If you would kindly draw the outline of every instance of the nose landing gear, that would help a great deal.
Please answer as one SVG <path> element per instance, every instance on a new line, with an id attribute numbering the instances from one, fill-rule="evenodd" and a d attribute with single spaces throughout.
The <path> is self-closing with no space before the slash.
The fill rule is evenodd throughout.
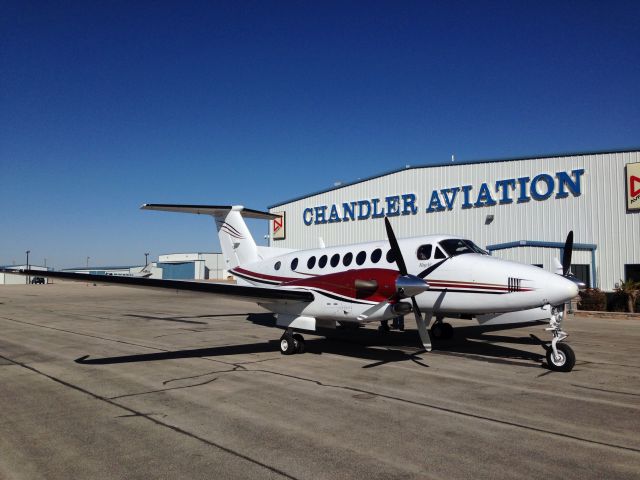
<path id="1" fill-rule="evenodd" d="M 555 371 L 568 372 L 572 370 L 575 364 L 575 354 L 572 348 L 567 343 L 560 343 L 569 335 L 562 330 L 562 322 L 566 311 L 561 311 L 556 307 L 552 307 L 551 311 L 550 326 L 544 330 L 551 331 L 553 337 L 551 343 L 551 347 L 547 347 L 546 357 L 548 366 L 551 370 Z"/>

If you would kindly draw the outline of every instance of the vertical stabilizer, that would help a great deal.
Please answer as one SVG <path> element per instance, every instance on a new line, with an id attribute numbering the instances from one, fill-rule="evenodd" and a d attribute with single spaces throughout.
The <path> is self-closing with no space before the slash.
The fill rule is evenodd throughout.
<path id="1" fill-rule="evenodd" d="M 224 217 L 215 217 L 215 221 L 226 269 L 230 269 L 236 266 L 255 262 L 259 260 L 257 246 L 242 216 L 243 207 L 239 206 L 233 206 Z"/>
<path id="2" fill-rule="evenodd" d="M 189 213 L 209 215 L 214 218 L 225 263 L 225 269 L 229 270 L 239 265 L 248 264 L 260 260 L 257 246 L 247 226 L 243 217 L 265 219 L 277 218 L 277 215 L 245 208 L 241 206 L 178 205 L 170 204 L 145 204 L 140 208 L 148 210 L 166 211 L 182 213 Z"/>

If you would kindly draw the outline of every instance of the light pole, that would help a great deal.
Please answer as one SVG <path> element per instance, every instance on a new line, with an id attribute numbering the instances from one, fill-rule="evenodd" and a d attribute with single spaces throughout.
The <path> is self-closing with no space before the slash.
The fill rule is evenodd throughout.
<path id="1" fill-rule="evenodd" d="M 90 257 L 88 255 L 86 258 L 86 266 L 88 270 L 89 264 Z"/>
<path id="2" fill-rule="evenodd" d="M 27 250 L 26 253 L 26 262 L 27 270 L 29 270 L 29 258 L 30 250 Z M 30 282 L 30 278 L 28 275 L 26 278 L 26 284 L 29 284 Z"/>
<path id="3" fill-rule="evenodd" d="M 145 253 L 144 256 L 145 254 L 145 268 L 148 264 L 148 257 L 149 253 Z"/>

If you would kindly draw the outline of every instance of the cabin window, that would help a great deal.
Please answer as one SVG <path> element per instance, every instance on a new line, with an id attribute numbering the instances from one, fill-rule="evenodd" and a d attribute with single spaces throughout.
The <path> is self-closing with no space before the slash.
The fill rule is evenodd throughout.
<path id="1" fill-rule="evenodd" d="M 281 266 L 281 262 L 279 261 L 277 262 L 276 262 L 274 266 L 275 270 L 279 270 Z"/>
<path id="2" fill-rule="evenodd" d="M 328 258 L 327 255 L 323 255 L 319 258 L 318 265 L 320 268 L 324 268 L 326 266 Z"/>
<path id="3" fill-rule="evenodd" d="M 390 249 L 387 253 L 386 255 L 386 259 L 388 263 L 395 263 L 395 256 L 393 252 L 394 251 Z"/>
<path id="4" fill-rule="evenodd" d="M 291 269 L 292 271 L 296 270 L 296 269 L 298 265 L 298 258 L 294 258 L 291 263 Z"/>
<path id="5" fill-rule="evenodd" d="M 382 255 L 382 251 L 380 248 L 376 248 L 371 254 L 371 261 L 374 263 L 378 263 L 380 260 Z"/>
<path id="6" fill-rule="evenodd" d="M 315 265 L 316 261 L 316 257 L 314 256 L 313 256 L 308 259 L 307 264 L 308 269 L 313 269 L 313 268 Z"/>
<path id="7" fill-rule="evenodd" d="M 349 266 L 351 263 L 353 259 L 353 254 L 350 252 L 349 252 L 345 254 L 343 258 L 343 265 L 345 266 Z"/>
<path id="8" fill-rule="evenodd" d="M 423 245 L 418 248 L 417 253 L 417 258 L 420 260 L 428 260 L 431 258 L 432 250 L 432 246 L 433 245 L 429 244 L 427 245 Z"/>
<path id="9" fill-rule="evenodd" d="M 435 252 L 434 258 L 437 259 L 443 259 L 447 257 L 445 255 L 439 247 L 436 247 Z"/>
<path id="10" fill-rule="evenodd" d="M 340 261 L 340 255 L 336 253 L 336 254 L 333 255 L 330 261 L 330 265 L 335 268 L 339 263 Z"/>
<path id="11" fill-rule="evenodd" d="M 357 254 L 356 258 L 356 262 L 358 265 L 362 265 L 365 261 L 367 256 L 365 251 L 361 251 Z"/>

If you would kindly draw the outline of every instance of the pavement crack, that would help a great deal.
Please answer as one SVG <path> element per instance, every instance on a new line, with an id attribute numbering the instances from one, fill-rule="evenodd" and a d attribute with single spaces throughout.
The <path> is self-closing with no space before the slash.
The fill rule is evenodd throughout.
<path id="1" fill-rule="evenodd" d="M 217 449 L 261 467 L 271 472 L 292 480 L 298 480 L 297 478 L 275 467 L 218 443 L 212 441 L 174 425 L 162 421 L 149 414 L 141 412 L 79 386 L 66 381 L 44 372 L 32 366 L 19 362 L 7 357 L 0 355 L 0 359 L 3 359 L 51 380 L 66 387 L 123 410 L 134 416 L 138 416 L 158 425 Z"/>
<path id="2" fill-rule="evenodd" d="M 580 388 L 609 393 L 611 393 L 623 395 L 640 396 L 640 393 L 626 392 L 600 388 L 595 387 L 591 387 L 577 384 L 570 384 L 573 386 Z"/>
<path id="3" fill-rule="evenodd" d="M 162 384 L 165 385 L 169 383 L 179 381 L 193 379 L 216 374 L 221 373 L 225 373 L 230 371 L 234 371 L 240 368 L 244 368 L 245 367 L 237 366 L 232 369 L 228 370 L 216 371 L 208 372 L 203 374 L 192 376 L 185 377 L 181 377 L 164 381 L 163 382 Z"/>
<path id="4" fill-rule="evenodd" d="M 219 372 L 220 374 L 227 373 L 261 373 L 284 377 L 315 384 L 320 387 L 338 389 L 365 395 L 373 395 L 377 397 L 412 405 L 439 411 L 445 413 L 483 421 L 504 426 L 523 429 L 538 433 L 604 447 L 639 453 L 640 449 L 632 447 L 599 441 L 574 435 L 567 434 L 528 425 L 512 421 L 504 420 L 433 404 L 408 399 L 396 396 L 344 385 L 340 385 L 327 383 L 314 379 L 263 369 L 232 369 L 226 372 Z"/>
<path id="5" fill-rule="evenodd" d="M 204 385 L 209 384 L 217 380 L 219 378 L 215 376 L 215 378 L 199 383 L 182 386 L 173 387 L 142 392 L 121 395 L 112 397 L 107 397 L 111 400 L 119 399 L 123 398 L 139 396 L 157 393 L 165 392 L 173 390 L 185 389 Z"/>

